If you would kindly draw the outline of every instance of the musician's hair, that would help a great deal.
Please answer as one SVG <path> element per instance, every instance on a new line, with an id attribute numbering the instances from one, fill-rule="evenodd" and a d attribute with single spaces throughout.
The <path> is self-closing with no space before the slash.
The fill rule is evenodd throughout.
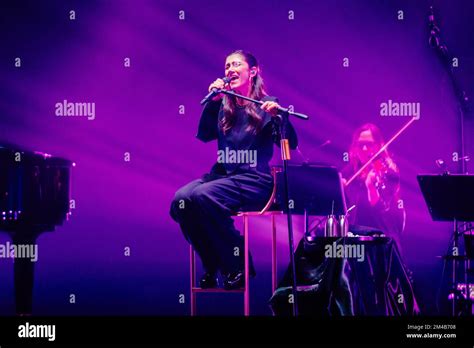
<path id="1" fill-rule="evenodd" d="M 358 141 L 361 133 L 365 131 L 370 131 L 374 140 L 376 148 L 376 151 L 379 151 L 381 147 L 385 145 L 384 137 L 379 127 L 374 124 L 370 123 L 365 123 L 354 131 L 349 151 L 349 164 L 351 168 L 354 172 L 358 170 L 362 165 L 360 162 L 358 154 Z M 384 159 L 389 159 L 391 162 L 391 158 L 386 148 L 386 150 L 382 152 L 380 156 Z"/>
<path id="2" fill-rule="evenodd" d="M 249 97 L 255 99 L 260 100 L 267 95 L 257 59 L 249 52 L 242 50 L 236 50 L 227 55 L 226 58 L 232 55 L 238 54 L 246 61 L 250 69 L 255 68 L 257 72 L 251 79 L 250 93 Z M 230 130 L 235 124 L 236 120 L 236 116 L 235 112 L 236 108 L 236 97 L 224 95 L 223 100 L 223 108 L 224 116 L 219 125 L 224 133 Z M 259 131 L 262 124 L 262 119 L 258 114 L 256 105 L 253 103 L 248 103 L 245 107 L 246 112 L 249 116 L 249 125 L 246 130 L 256 133 Z"/>

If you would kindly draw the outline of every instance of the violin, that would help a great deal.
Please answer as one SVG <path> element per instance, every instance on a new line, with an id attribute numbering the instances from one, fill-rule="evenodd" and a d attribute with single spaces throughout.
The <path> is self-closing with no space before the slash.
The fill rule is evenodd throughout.
<path id="1" fill-rule="evenodd" d="M 384 177 L 387 173 L 391 171 L 396 172 L 397 170 L 396 166 L 391 158 L 387 156 L 382 156 L 380 155 L 373 159 L 370 164 L 366 166 L 360 174 L 361 178 L 365 180 L 367 176 L 371 171 L 375 172 L 376 177 L 380 177 L 380 178 Z"/>
<path id="2" fill-rule="evenodd" d="M 372 167 L 375 173 L 375 187 L 380 191 L 386 189 L 388 181 L 390 175 L 397 174 L 398 170 L 395 164 L 391 158 L 387 156 L 377 159 L 373 162 Z"/>

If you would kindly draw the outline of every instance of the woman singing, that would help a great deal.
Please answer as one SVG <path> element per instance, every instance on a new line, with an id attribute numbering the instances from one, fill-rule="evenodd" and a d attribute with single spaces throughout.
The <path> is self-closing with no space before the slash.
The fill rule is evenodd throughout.
<path id="1" fill-rule="evenodd" d="M 179 223 L 186 240 L 191 244 L 201 258 L 205 272 L 199 283 L 202 288 L 218 287 L 217 275 L 219 271 L 223 276 L 225 289 L 230 290 L 244 287 L 244 270 L 243 239 L 234 226 L 232 214 L 240 210 L 252 210 L 261 209 L 269 198 L 273 185 L 269 164 L 273 154 L 273 143 L 279 144 L 280 138 L 276 121 L 279 105 L 276 98 L 267 95 L 256 58 L 248 52 L 238 50 L 228 55 L 225 62 L 225 76 L 231 80 L 227 85 L 221 78 L 210 84 L 209 91 L 215 88 L 232 90 L 236 93 L 265 102 L 260 106 L 235 97 L 222 94 L 217 95 L 204 107 L 198 129 L 197 138 L 204 142 L 217 139 L 218 149 L 217 161 L 208 174 L 187 184 L 176 192 L 170 211 L 172 218 Z M 288 122 L 287 131 L 291 149 L 295 149 L 297 145 L 297 138 L 293 127 Z M 251 276 L 255 276 L 255 271 L 251 262 L 250 267 Z"/>

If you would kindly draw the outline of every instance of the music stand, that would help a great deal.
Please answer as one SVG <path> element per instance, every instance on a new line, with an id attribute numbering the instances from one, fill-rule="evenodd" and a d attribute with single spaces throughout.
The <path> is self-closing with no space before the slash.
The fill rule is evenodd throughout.
<path id="1" fill-rule="evenodd" d="M 419 184 L 433 221 L 474 221 L 474 175 L 451 174 L 449 175 L 418 175 L 417 178 Z"/>
<path id="2" fill-rule="evenodd" d="M 292 188 L 290 193 L 289 204 L 282 204 L 285 200 L 281 183 L 284 177 L 281 174 L 277 173 L 277 187 L 276 200 L 281 206 L 281 210 L 287 213 L 291 205 L 291 214 L 304 215 L 304 234 L 307 235 L 309 231 L 309 215 L 313 216 L 346 215 L 347 209 L 341 174 L 336 167 L 320 164 L 304 163 L 300 165 L 289 165 L 288 175 L 289 177 L 289 183 Z"/>
<path id="3" fill-rule="evenodd" d="M 430 174 L 426 175 L 418 175 L 417 179 L 429 211 L 433 221 L 453 221 L 454 227 L 453 250 L 458 249 L 458 241 L 459 235 L 458 226 L 458 222 L 469 222 L 474 221 L 474 206 L 473 202 L 474 194 L 474 175 L 456 174 L 451 174 L 437 175 Z M 456 276 L 457 260 L 461 259 L 465 261 L 467 260 L 466 256 L 450 255 L 446 255 L 445 259 L 452 259 L 453 265 L 452 288 L 454 292 L 453 299 L 452 314 L 455 315 L 456 311 Z M 465 265 L 465 283 L 468 284 L 467 279 L 467 268 Z M 466 284 L 466 299 L 469 299 L 468 288 Z"/>

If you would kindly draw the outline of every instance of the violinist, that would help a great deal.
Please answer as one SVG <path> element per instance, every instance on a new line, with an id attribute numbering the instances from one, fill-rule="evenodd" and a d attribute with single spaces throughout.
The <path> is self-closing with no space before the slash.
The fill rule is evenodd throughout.
<path id="1" fill-rule="evenodd" d="M 349 155 L 349 163 L 342 172 L 348 206 L 356 205 L 349 215 L 350 225 L 366 226 L 370 229 L 377 229 L 381 231 L 387 236 L 392 238 L 401 249 L 400 238 L 405 226 L 405 211 L 403 207 L 403 202 L 400 198 L 400 176 L 398 168 L 387 150 L 380 153 L 377 158 L 373 158 L 384 145 L 383 135 L 376 125 L 368 123 L 358 128 L 353 134 Z M 347 181 L 363 167 L 368 161 L 372 161 L 364 170 L 347 185 Z"/>

